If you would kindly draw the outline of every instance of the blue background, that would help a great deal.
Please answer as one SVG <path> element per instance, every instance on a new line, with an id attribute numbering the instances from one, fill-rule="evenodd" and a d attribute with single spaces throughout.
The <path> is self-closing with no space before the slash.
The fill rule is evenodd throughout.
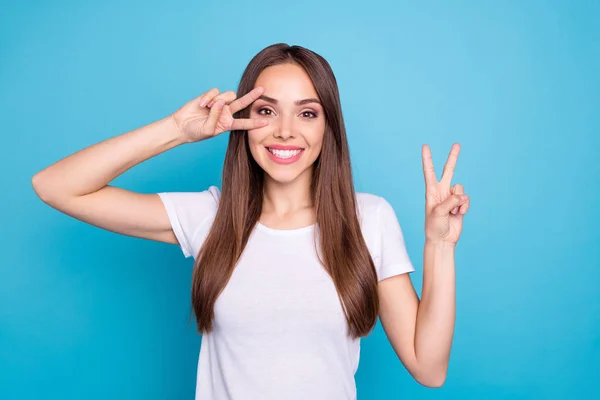
<path id="1" fill-rule="evenodd" d="M 324 1 L 282 2 L 268 0 L 259 2 L 155 1 L 104 2 L 38 1 L 3 3 L 0 18 L 0 101 L 2 192 L 0 283 L 0 399 L 192 399 L 200 339 L 190 318 L 189 291 L 192 263 L 176 246 L 121 236 L 89 226 L 53 210 L 35 196 L 30 181 L 34 173 L 76 150 L 158 120 L 209 88 L 235 89 L 246 63 L 263 47 L 278 42 L 303 45 L 327 57 L 338 78 L 347 126 L 357 190 L 383 195 L 396 209 L 416 271 L 411 277 L 421 294 L 424 194 L 420 149 L 423 142 L 430 144 L 439 176 L 452 142 L 463 145 L 453 183 L 462 183 L 473 201 L 457 249 L 457 324 L 448 377 L 442 389 L 428 389 L 414 382 L 395 356 L 380 326 L 364 341 L 357 379 L 359 399 L 541 399 L 600 398 L 600 298 L 598 152 L 600 148 L 600 1 L 370 2 Z M 228 134 L 208 141 L 179 147 L 135 167 L 112 183 L 139 192 L 202 190 L 219 181 Z"/>

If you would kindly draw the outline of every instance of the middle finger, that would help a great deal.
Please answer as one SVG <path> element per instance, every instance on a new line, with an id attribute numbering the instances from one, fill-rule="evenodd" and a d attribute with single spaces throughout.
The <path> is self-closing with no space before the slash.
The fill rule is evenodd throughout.
<path id="1" fill-rule="evenodd" d="M 260 87 L 256 87 L 245 95 L 236 100 L 230 104 L 230 109 L 233 114 L 247 107 L 251 104 L 257 99 L 264 93 L 264 88 Z"/>

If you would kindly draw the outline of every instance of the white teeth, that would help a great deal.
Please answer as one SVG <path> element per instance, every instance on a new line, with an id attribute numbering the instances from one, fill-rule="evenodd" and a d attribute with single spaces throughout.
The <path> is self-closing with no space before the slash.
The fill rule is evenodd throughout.
<path id="1" fill-rule="evenodd" d="M 273 154 L 279 158 L 285 159 L 290 158 L 295 156 L 301 152 L 301 150 L 280 150 L 268 148 L 268 152 L 269 151 Z"/>

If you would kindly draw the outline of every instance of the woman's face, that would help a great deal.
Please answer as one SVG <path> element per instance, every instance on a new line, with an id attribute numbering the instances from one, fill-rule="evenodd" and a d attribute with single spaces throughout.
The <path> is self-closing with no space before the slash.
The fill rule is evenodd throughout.
<path id="1" fill-rule="evenodd" d="M 255 83 L 255 87 L 265 88 L 263 95 L 252 104 L 250 112 L 251 118 L 264 118 L 269 122 L 266 126 L 248 131 L 248 140 L 252 156 L 270 178 L 279 183 L 290 183 L 303 174 L 311 174 L 313 164 L 321 151 L 325 129 L 325 118 L 323 109 L 310 77 L 300 65 L 287 63 L 269 67 L 263 70 Z"/>

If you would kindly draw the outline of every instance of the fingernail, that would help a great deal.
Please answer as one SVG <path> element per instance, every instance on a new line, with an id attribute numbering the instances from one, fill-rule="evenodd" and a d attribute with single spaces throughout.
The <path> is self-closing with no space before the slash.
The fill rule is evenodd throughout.
<path id="1" fill-rule="evenodd" d="M 200 104 L 200 107 L 205 107 L 207 102 L 207 99 L 203 99 Z"/>
<path id="2" fill-rule="evenodd" d="M 466 195 L 462 195 L 461 197 L 463 201 L 467 200 L 468 198 L 468 196 Z"/>

